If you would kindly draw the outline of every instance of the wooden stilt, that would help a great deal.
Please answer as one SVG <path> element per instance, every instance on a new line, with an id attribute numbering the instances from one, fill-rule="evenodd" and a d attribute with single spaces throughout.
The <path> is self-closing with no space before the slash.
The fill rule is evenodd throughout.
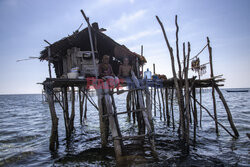
<path id="1" fill-rule="evenodd" d="M 153 96 L 154 100 L 154 115 L 156 118 L 156 85 L 154 83 L 154 98 Z"/>
<path id="2" fill-rule="evenodd" d="M 217 135 L 219 134 L 218 126 L 217 121 L 217 116 L 216 105 L 214 86 L 214 84 L 216 83 L 212 82 L 212 91 L 213 105 L 214 113 L 215 123 L 215 127 Z M 213 68 L 212 53 L 212 48 L 210 46 L 210 41 L 208 37 L 207 36 L 207 41 L 209 54 L 210 70 L 210 77 L 214 77 Z"/>
<path id="3" fill-rule="evenodd" d="M 196 100 L 195 101 L 196 97 L 196 89 L 194 88 L 192 93 L 193 95 L 193 97 L 194 101 L 193 99 L 194 110 L 193 114 L 194 122 L 194 142 L 196 142 L 196 134 L 197 120 L 197 113 Z"/>
<path id="4" fill-rule="evenodd" d="M 171 91 L 172 89 L 171 96 L 171 109 L 172 117 L 173 131 L 175 128 L 174 117 L 173 104 L 174 93 L 174 89 L 173 87 L 172 87 Z"/>
<path id="5" fill-rule="evenodd" d="M 48 101 L 49 106 L 50 110 L 52 124 L 51 129 L 50 144 L 49 148 L 52 152 L 53 151 L 57 150 L 59 146 L 58 135 L 58 120 L 55 109 L 53 97 L 53 88 L 48 87 L 50 86 L 45 86 L 45 90 Z"/>
<path id="6" fill-rule="evenodd" d="M 215 120 L 215 119 L 212 115 L 208 110 L 209 109 L 207 109 L 200 103 L 199 102 L 199 101 L 195 99 L 191 96 L 197 103 L 198 104 L 206 111 L 213 120 Z M 217 121 L 218 125 L 220 125 L 228 134 L 234 138 L 238 138 L 238 136 L 234 135 L 228 130 L 227 130 L 225 126 L 224 126 L 220 123 Z M 236 131 L 237 131 L 237 130 L 235 127 Z"/>
<path id="7" fill-rule="evenodd" d="M 168 103 L 169 99 L 169 94 L 167 86 L 165 89 L 165 93 L 166 107 L 166 112 L 167 122 L 167 126 L 170 126 L 170 119 L 169 106 L 169 101 Z"/>
<path id="8" fill-rule="evenodd" d="M 87 94 L 85 94 L 85 103 L 84 116 L 85 121 L 87 118 L 87 110 L 88 106 L 87 108 L 88 99 L 87 101 L 88 97 L 87 99 Z"/>
<path id="9" fill-rule="evenodd" d="M 63 93 L 63 111 L 65 126 L 66 134 L 66 138 L 69 138 L 71 134 L 70 131 L 69 119 L 68 106 L 68 100 L 67 91 L 67 87 L 63 87 L 62 89 Z"/>
<path id="10" fill-rule="evenodd" d="M 164 123 L 166 120 L 166 114 L 165 101 L 163 93 L 163 88 L 160 88 L 161 95 L 163 107 L 163 113 Z"/>
<path id="11" fill-rule="evenodd" d="M 131 92 L 128 92 L 126 100 L 126 105 L 127 111 L 131 111 Z M 128 120 L 130 123 L 131 119 L 131 112 L 128 112 Z"/>
<path id="12" fill-rule="evenodd" d="M 239 134 L 234 124 L 232 116 L 230 110 L 224 97 L 222 93 L 218 87 L 219 86 L 215 85 L 215 89 L 217 92 L 224 106 L 227 113 L 228 120 L 233 131 L 236 137 L 240 136 L 239 135 Z"/>
<path id="13" fill-rule="evenodd" d="M 71 88 L 71 95 L 72 99 L 71 103 L 72 101 L 71 107 L 72 109 L 70 119 L 70 134 L 72 132 L 74 128 L 74 124 L 75 110 L 75 90 L 73 86 Z"/>
<path id="14" fill-rule="evenodd" d="M 160 116 L 160 120 L 162 120 L 162 116 L 161 105 L 161 100 L 159 90 L 161 88 L 157 88 L 157 92 L 159 104 L 159 110 Z"/>
<path id="15" fill-rule="evenodd" d="M 202 108 L 200 105 L 200 127 L 202 127 Z M 199 90 L 200 102 L 202 105 L 202 90 L 200 87 Z M 199 75 L 199 81 L 200 79 L 200 73 Z"/>
<path id="16" fill-rule="evenodd" d="M 79 97 L 79 103 L 80 117 L 80 123 L 82 126 L 83 116 L 83 109 L 84 95 L 82 95 L 81 89 L 83 88 L 81 87 L 77 88 L 79 89 L 79 93 L 78 91 Z"/>
<path id="17" fill-rule="evenodd" d="M 182 138 L 184 138 L 184 134 L 183 132 L 185 132 L 184 117 L 183 119 L 184 110 L 184 106 L 182 90 L 182 86 L 178 85 L 180 84 L 178 81 L 175 68 L 175 63 L 174 59 L 173 50 L 169 43 L 168 38 L 167 38 L 165 30 L 162 23 L 158 17 L 157 15 L 156 17 L 160 25 L 166 42 L 170 55 L 172 67 L 172 69 L 174 81 L 175 86 L 177 95 L 178 102 L 180 113 L 180 129 L 182 129 L 182 134 Z"/>
<path id="18" fill-rule="evenodd" d="M 187 146 L 187 150 L 189 150 L 189 122 L 190 124 L 189 120 L 190 118 L 189 103 L 190 105 L 189 101 L 189 97 L 190 97 L 189 93 L 189 89 L 188 74 L 189 65 L 190 49 L 190 44 L 188 41 L 188 53 L 187 57 L 186 66 L 184 67 L 185 69 L 185 95 L 186 93 L 185 99 L 186 107 L 185 105 L 186 110 L 185 112 L 186 122 L 185 120 L 186 124 L 186 128 L 184 134 L 185 132 L 185 138 Z"/>

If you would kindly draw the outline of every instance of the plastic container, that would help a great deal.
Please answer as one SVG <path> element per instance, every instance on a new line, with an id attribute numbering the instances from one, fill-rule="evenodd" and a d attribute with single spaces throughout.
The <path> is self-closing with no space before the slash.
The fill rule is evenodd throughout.
<path id="1" fill-rule="evenodd" d="M 150 72 L 148 68 L 147 67 L 147 71 L 144 72 L 144 79 L 146 79 L 151 80 L 152 76 L 151 70 Z"/>
<path id="2" fill-rule="evenodd" d="M 79 74 L 76 72 L 69 72 L 71 73 L 67 73 L 67 77 L 70 79 L 74 79 L 78 78 Z"/>

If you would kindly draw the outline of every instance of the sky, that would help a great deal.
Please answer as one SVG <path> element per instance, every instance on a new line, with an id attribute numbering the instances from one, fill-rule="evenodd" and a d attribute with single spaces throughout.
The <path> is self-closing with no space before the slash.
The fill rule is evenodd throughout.
<path id="1" fill-rule="evenodd" d="M 180 56 L 182 60 L 182 42 L 191 42 L 191 57 L 197 54 L 206 44 L 206 37 L 209 36 L 213 50 L 213 55 L 214 75 L 218 75 L 222 74 L 225 79 L 225 87 L 229 88 L 250 87 L 249 67 L 250 57 L 250 16 L 249 12 L 250 4 L 250 0 L 188 0 L 90 0 L 73 0 L 75 1 L 64 0 L 0 0 L 0 90 L 0 94 L 16 94 L 41 93 L 42 87 L 39 83 L 43 82 L 48 75 L 48 65 L 46 61 L 40 62 L 38 59 L 16 62 L 17 60 L 40 56 L 40 51 L 44 49 L 47 45 L 43 40 L 45 39 L 52 43 L 57 41 L 66 36 L 70 35 L 83 23 L 82 29 L 87 26 L 80 12 L 83 9 L 91 22 L 98 22 L 100 28 L 107 28 L 106 34 L 116 41 L 127 46 L 132 51 L 139 53 L 142 45 L 144 49 L 143 53 L 148 62 L 143 69 L 149 68 L 152 71 L 153 62 L 156 64 L 156 73 L 161 74 L 165 74 L 168 78 L 172 77 L 170 57 L 161 29 L 155 17 L 157 14 L 163 23 L 171 45 L 176 53 L 175 40 L 175 15 L 178 15 Z M 202 64 L 209 62 L 208 51 L 206 48 L 199 56 Z M 207 72 L 202 78 L 207 78 L 210 74 L 210 70 L 208 65 Z M 189 70 L 189 78 L 197 74 Z"/>

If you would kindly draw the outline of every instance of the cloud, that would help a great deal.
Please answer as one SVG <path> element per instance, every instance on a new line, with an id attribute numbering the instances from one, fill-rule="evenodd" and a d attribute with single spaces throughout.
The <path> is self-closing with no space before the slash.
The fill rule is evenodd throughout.
<path id="1" fill-rule="evenodd" d="M 145 15 L 147 11 L 143 9 L 141 10 L 140 10 L 136 12 L 131 14 L 123 13 L 121 17 L 118 20 L 114 21 L 110 28 L 110 29 L 114 28 L 118 28 L 124 30 L 124 31 L 127 30 L 127 29 L 129 25 L 134 23 L 144 16 Z"/>
<path id="2" fill-rule="evenodd" d="M 119 43 L 126 43 L 130 41 L 134 41 L 147 36 L 151 36 L 157 34 L 161 32 L 160 30 L 145 30 L 147 31 L 143 31 L 132 35 L 127 37 L 121 38 L 116 41 Z"/>

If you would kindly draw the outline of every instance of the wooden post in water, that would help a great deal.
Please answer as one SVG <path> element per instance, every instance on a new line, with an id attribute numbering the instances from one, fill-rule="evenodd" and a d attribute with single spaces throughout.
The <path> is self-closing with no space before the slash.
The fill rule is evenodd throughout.
<path id="1" fill-rule="evenodd" d="M 197 113 L 196 100 L 195 101 L 196 97 L 196 91 L 195 86 L 192 93 L 193 95 L 193 97 L 194 101 L 193 99 L 194 111 L 193 115 L 194 119 L 194 142 L 196 142 L 196 135 L 197 121 Z"/>
<path id="2" fill-rule="evenodd" d="M 173 129 L 175 129 L 174 117 L 173 104 L 174 93 L 174 89 L 172 86 L 171 91 L 171 107 L 172 119 Z"/>
<path id="3" fill-rule="evenodd" d="M 78 91 L 79 97 L 79 103 L 80 117 L 80 123 L 82 126 L 83 114 L 83 109 L 84 95 L 82 95 L 81 89 L 83 88 L 81 87 L 77 88 L 79 89 L 79 93 Z"/>
<path id="4" fill-rule="evenodd" d="M 50 110 L 52 124 L 51 129 L 50 144 L 49 149 L 52 151 L 58 150 L 57 149 L 59 145 L 58 138 L 58 120 L 55 109 L 53 97 L 54 96 L 53 93 L 53 88 L 47 85 L 44 87 L 48 101 L 49 106 Z"/>
<path id="5" fill-rule="evenodd" d="M 154 115 L 156 118 L 156 87 L 155 80 L 153 80 L 154 84 L 154 98 L 153 96 L 154 102 Z M 153 73 L 155 76 L 155 64 L 153 64 Z"/>
<path id="6" fill-rule="evenodd" d="M 130 123 L 131 119 L 131 111 L 130 113 L 131 109 L 131 98 L 132 100 L 131 95 L 131 91 L 129 91 L 126 98 L 126 106 L 128 114 L 128 120 Z"/>
<path id="7" fill-rule="evenodd" d="M 157 88 L 157 92 L 159 104 L 159 110 L 160 116 L 160 120 L 162 120 L 162 114 L 161 107 L 161 103 L 159 89 L 160 89 L 162 88 Z"/>
<path id="8" fill-rule="evenodd" d="M 68 108 L 68 99 L 67 92 L 67 88 L 65 85 L 62 89 L 63 93 L 63 111 L 64 119 L 66 134 L 66 138 L 69 138 L 71 134 L 70 133 L 69 117 Z"/>
<path id="9" fill-rule="evenodd" d="M 160 88 L 161 95 L 163 108 L 163 113 L 164 123 L 166 120 L 166 114 L 165 101 L 163 93 L 163 88 Z"/>
<path id="10" fill-rule="evenodd" d="M 217 136 L 219 133 L 217 119 L 216 103 L 215 96 L 214 84 L 215 84 L 213 80 L 212 85 L 212 90 L 213 106 L 214 111 L 215 125 Z M 208 36 L 207 38 L 207 42 L 209 54 L 210 70 L 210 76 L 211 78 L 214 77 L 213 68 L 212 52 L 212 48 L 210 46 L 210 41 Z"/>
<path id="11" fill-rule="evenodd" d="M 200 105 L 200 127 L 202 127 L 202 108 Z M 202 90 L 200 86 L 199 90 L 200 100 L 200 104 L 202 104 Z M 200 74 L 198 74 L 199 78 L 200 81 Z"/>
<path id="12" fill-rule="evenodd" d="M 170 126 L 170 116 L 169 109 L 169 105 L 168 98 L 169 100 L 168 94 L 169 96 L 168 92 L 168 88 L 166 86 L 165 90 L 165 94 L 166 106 L 166 112 L 167 122 L 167 126 Z"/>
<path id="13" fill-rule="evenodd" d="M 87 101 L 88 97 L 87 98 L 88 94 L 87 96 L 87 89 L 86 92 L 85 99 L 85 103 L 84 116 L 84 120 L 88 119 L 87 118 L 87 107 L 88 99 Z"/>
<path id="14" fill-rule="evenodd" d="M 156 18 L 158 21 L 161 27 L 164 37 L 165 40 L 169 51 L 171 60 L 173 76 L 174 80 L 175 87 L 176 89 L 178 102 L 180 113 L 180 129 L 182 129 L 182 138 L 184 138 L 185 126 L 183 121 L 184 121 L 183 115 L 184 113 L 184 105 L 182 92 L 182 88 L 179 84 L 176 73 L 175 67 L 175 63 L 174 59 L 173 50 L 169 43 L 165 30 L 162 23 L 158 17 L 157 15 Z M 177 20 L 177 17 L 176 18 Z"/>
<path id="15" fill-rule="evenodd" d="M 190 104 L 189 101 L 190 96 L 189 93 L 189 89 L 188 74 L 189 64 L 190 50 L 191 52 L 190 48 L 190 44 L 188 41 L 188 53 L 187 57 L 186 66 L 184 67 L 185 69 L 185 95 L 186 93 L 185 100 L 186 105 L 185 107 L 186 111 L 185 112 L 186 121 L 184 122 L 186 122 L 186 126 L 185 126 L 186 128 L 184 134 L 185 132 L 185 137 L 187 146 L 187 150 L 189 150 L 189 122 L 190 124 L 189 120 L 190 116 L 189 105 Z"/>
<path id="16" fill-rule="evenodd" d="M 71 105 L 72 111 L 71 109 L 70 123 L 70 134 L 72 132 L 74 128 L 74 124 L 75 110 L 75 90 L 73 85 L 71 88 L 71 95 L 72 99 L 71 103 L 72 101 Z"/>
<path id="17" fill-rule="evenodd" d="M 217 85 L 213 86 L 215 87 L 215 89 L 217 92 L 220 98 L 223 103 L 224 106 L 227 113 L 228 120 L 233 131 L 236 137 L 240 136 L 239 135 L 239 134 L 234 124 L 232 116 L 230 110 L 224 97 L 222 93 L 218 87 Z"/>

